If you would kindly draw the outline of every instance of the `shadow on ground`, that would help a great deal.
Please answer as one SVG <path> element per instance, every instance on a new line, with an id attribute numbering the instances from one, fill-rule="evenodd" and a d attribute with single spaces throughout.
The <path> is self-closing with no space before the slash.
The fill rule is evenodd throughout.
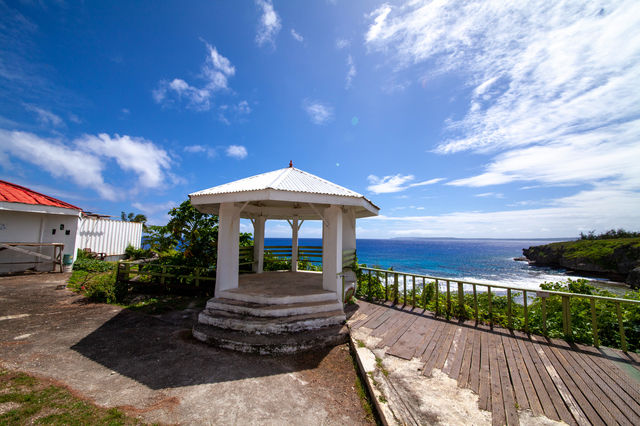
<path id="1" fill-rule="evenodd" d="M 264 356 L 240 353 L 211 347 L 192 338 L 188 320 L 178 325 L 159 317 L 123 310 L 70 348 L 71 349 L 115 372 L 130 378 L 147 386 L 152 389 L 161 389 L 240 380 L 289 373 L 316 368 L 332 348 L 284 356 Z"/>

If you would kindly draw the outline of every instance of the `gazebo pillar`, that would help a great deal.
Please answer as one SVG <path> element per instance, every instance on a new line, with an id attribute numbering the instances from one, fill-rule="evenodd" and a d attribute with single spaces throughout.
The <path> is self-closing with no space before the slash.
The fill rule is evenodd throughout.
<path id="1" fill-rule="evenodd" d="M 323 270 L 322 274 L 323 278 L 323 289 L 329 291 L 335 292 L 339 301 L 342 302 L 342 281 L 339 275 L 342 271 L 342 261 L 343 215 L 341 206 L 332 205 L 323 211 L 323 224 L 322 241 L 323 245 L 322 264 Z"/>
<path id="2" fill-rule="evenodd" d="M 356 250 L 356 220 L 354 212 L 352 209 L 347 209 L 343 212 L 342 225 L 342 250 Z"/>
<path id="3" fill-rule="evenodd" d="M 218 239 L 215 295 L 217 298 L 222 291 L 238 288 L 239 262 L 239 235 L 240 213 L 241 209 L 231 202 L 220 203 L 219 214 Z"/>
<path id="4" fill-rule="evenodd" d="M 259 216 L 253 220 L 254 232 L 254 258 L 253 271 L 256 273 L 262 273 L 264 264 L 264 241 L 266 216 Z"/>
<path id="5" fill-rule="evenodd" d="M 294 216 L 291 222 L 289 222 L 291 226 L 292 230 L 292 242 L 291 265 L 291 271 L 296 272 L 298 271 L 298 233 L 301 223 L 299 224 L 298 216 Z"/>

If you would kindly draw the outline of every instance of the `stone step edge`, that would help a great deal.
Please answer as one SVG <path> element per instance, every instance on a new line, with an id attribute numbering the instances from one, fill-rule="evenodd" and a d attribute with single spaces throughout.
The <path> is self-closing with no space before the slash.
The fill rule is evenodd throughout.
<path id="1" fill-rule="evenodd" d="M 321 329 L 315 331 L 316 335 L 312 332 L 305 332 L 291 333 L 281 336 L 291 337 L 300 336 L 304 340 L 296 342 L 290 340 L 281 342 L 259 343 L 247 341 L 243 341 L 241 337 L 251 336 L 251 334 L 222 330 L 215 327 L 201 324 L 196 324 L 193 328 L 192 333 L 195 339 L 216 347 L 248 353 L 254 353 L 265 355 L 290 354 L 328 346 L 334 346 L 345 343 L 349 341 L 349 335 L 348 330 L 345 325 L 339 328 L 335 326 L 324 328 L 328 331 L 334 331 L 330 333 L 324 333 L 320 332 Z"/>
<path id="2" fill-rule="evenodd" d="M 258 317 L 277 317 L 318 313 L 343 309 L 339 301 L 328 302 L 317 302 L 300 304 L 278 305 L 246 305 L 234 303 L 229 303 L 227 299 L 223 300 L 217 299 L 212 299 L 207 302 L 206 309 L 211 310 L 219 310 L 250 315 Z"/>
<path id="3" fill-rule="evenodd" d="M 308 330 L 313 330 L 334 325 L 343 324 L 346 320 L 345 314 L 340 311 L 330 311 L 319 314 L 330 314 L 328 315 L 307 314 L 281 318 L 285 321 L 273 321 L 277 318 L 272 318 L 269 322 L 267 317 L 237 317 L 225 315 L 227 312 L 221 311 L 213 312 L 205 310 L 200 313 L 197 322 L 221 328 L 260 334 L 280 334 Z"/>
<path id="4" fill-rule="evenodd" d="M 219 298 L 223 298 L 252 303 L 272 305 L 278 305 L 300 303 L 318 302 L 327 301 L 332 301 L 336 300 L 336 294 L 332 292 L 314 293 L 315 294 L 304 295 L 274 296 L 254 295 L 237 293 L 230 291 L 225 291 L 220 293 Z"/>

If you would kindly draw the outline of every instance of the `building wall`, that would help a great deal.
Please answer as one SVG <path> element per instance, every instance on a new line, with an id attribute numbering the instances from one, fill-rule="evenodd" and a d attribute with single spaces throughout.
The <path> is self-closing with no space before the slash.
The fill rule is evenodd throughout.
<path id="1" fill-rule="evenodd" d="M 118 220 L 90 218 L 80 218 L 76 242 L 76 247 L 80 249 L 90 248 L 94 252 L 105 253 L 109 256 L 115 256 L 124 254 L 126 248 L 129 244 L 136 248 L 141 248 L 142 232 L 142 224 L 134 222 L 126 222 Z"/>
<path id="2" fill-rule="evenodd" d="M 0 210 L 0 242 L 63 243 L 64 247 L 63 254 L 74 254 L 76 250 L 76 232 L 78 224 L 78 214 L 53 214 L 32 212 Z M 34 268 L 41 271 L 51 270 L 51 263 L 39 264 L 34 260 L 45 261 L 35 257 L 5 249 L 0 252 L 0 273 L 14 272 Z M 49 256 L 53 256 L 53 248 L 47 247 L 40 248 L 30 247 L 21 247 Z"/>

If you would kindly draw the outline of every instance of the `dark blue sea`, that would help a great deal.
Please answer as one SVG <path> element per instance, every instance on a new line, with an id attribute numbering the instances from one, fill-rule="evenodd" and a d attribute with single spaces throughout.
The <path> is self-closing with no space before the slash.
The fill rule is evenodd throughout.
<path id="1" fill-rule="evenodd" d="M 535 240 L 467 239 L 357 239 L 357 254 L 359 263 L 384 268 L 393 267 L 394 270 L 438 277 L 462 279 L 482 283 L 492 283 L 527 288 L 539 288 L 540 284 L 546 281 L 563 281 L 569 278 L 580 278 L 565 274 L 564 270 L 531 266 L 526 262 L 513 260 L 522 255 L 522 249 L 561 240 L 539 239 Z M 285 238 L 265 238 L 265 246 L 290 245 L 292 240 Z M 301 238 L 298 244 L 302 246 L 322 246 L 322 240 L 313 238 Z"/>

